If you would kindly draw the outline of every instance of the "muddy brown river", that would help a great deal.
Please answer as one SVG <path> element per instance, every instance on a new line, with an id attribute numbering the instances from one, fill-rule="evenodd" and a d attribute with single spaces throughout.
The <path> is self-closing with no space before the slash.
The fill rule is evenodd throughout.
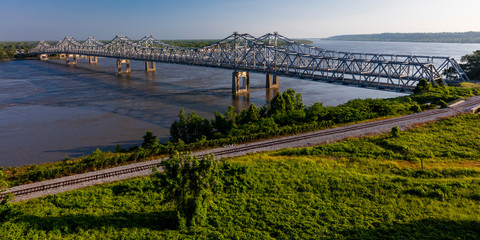
<path id="1" fill-rule="evenodd" d="M 250 74 L 251 89 L 250 93 L 236 96 L 231 95 L 231 70 L 169 64 L 158 64 L 156 73 L 143 71 L 144 62 L 132 62 L 132 74 L 116 74 L 114 59 L 100 58 L 98 65 L 90 65 L 86 59 L 81 59 L 77 66 L 67 66 L 63 60 L 53 60 L 45 61 L 29 60 L 0 62 L 0 167 L 19 166 L 33 163 L 37 164 L 62 160 L 67 156 L 76 157 L 90 153 L 98 147 L 103 151 L 112 151 L 118 143 L 126 148 L 140 143 L 146 130 L 150 130 L 164 142 L 168 139 L 170 126 L 177 117 L 179 111 L 182 107 L 188 112 L 194 111 L 204 117 L 212 117 L 215 110 L 223 113 L 230 104 L 242 110 L 252 103 L 260 107 L 276 94 L 275 90 L 265 90 L 265 76 L 261 74 Z M 292 88 L 303 95 L 304 102 L 309 105 L 315 102 L 322 102 L 326 105 L 337 105 L 354 98 L 385 98 L 403 95 L 398 93 L 357 88 L 281 77 L 279 92 Z"/>

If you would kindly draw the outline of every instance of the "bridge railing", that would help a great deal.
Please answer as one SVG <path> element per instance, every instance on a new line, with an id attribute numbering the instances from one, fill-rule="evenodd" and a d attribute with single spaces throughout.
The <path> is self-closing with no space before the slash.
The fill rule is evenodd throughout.
<path id="1" fill-rule="evenodd" d="M 248 34 L 234 34 L 214 44 L 200 48 L 175 47 L 161 42 L 150 36 L 135 42 L 124 36 L 117 36 L 111 42 L 104 44 L 92 38 L 87 39 L 83 44 L 72 38 L 66 38 L 54 46 L 41 42 L 29 53 L 38 54 L 57 54 L 64 53 L 126 59 L 182 64 L 232 69 L 236 71 L 250 71 L 306 79 L 316 80 L 362 86 L 390 89 L 397 91 L 411 90 L 419 80 L 426 79 L 433 84 L 441 82 L 445 83 L 455 80 L 468 81 L 469 79 L 458 64 L 453 58 L 424 56 L 382 54 L 354 53 L 327 50 L 304 44 L 297 43 L 276 33 L 256 38 Z"/>

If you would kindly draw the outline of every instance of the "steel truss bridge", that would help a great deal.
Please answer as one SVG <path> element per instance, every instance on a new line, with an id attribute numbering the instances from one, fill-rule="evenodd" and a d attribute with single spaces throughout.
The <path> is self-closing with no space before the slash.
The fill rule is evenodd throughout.
<path id="1" fill-rule="evenodd" d="M 83 55 L 87 56 L 116 58 L 120 73 L 122 63 L 126 63 L 129 72 L 129 60 L 137 60 L 146 61 L 146 66 L 152 70 L 148 62 L 152 62 L 154 70 L 154 62 L 181 64 L 230 69 L 234 70 L 232 81 L 232 93 L 237 93 L 249 90 L 249 72 L 263 73 L 267 75 L 266 79 L 267 87 L 278 87 L 278 76 L 282 76 L 364 87 L 397 91 L 411 91 L 421 79 L 425 79 L 434 85 L 451 82 L 470 81 L 454 58 L 445 57 L 359 53 L 327 50 L 313 46 L 296 42 L 277 33 L 270 33 L 257 38 L 247 34 L 235 33 L 214 44 L 199 48 L 178 47 L 167 44 L 152 37 L 145 37 L 138 41 L 134 41 L 124 36 L 116 36 L 111 42 L 103 43 L 91 37 L 82 43 L 69 36 L 52 46 L 42 41 L 28 53 L 41 55 L 50 54 L 67 54 L 68 63 L 70 56 Z M 243 87 L 239 79 L 243 79 Z"/>

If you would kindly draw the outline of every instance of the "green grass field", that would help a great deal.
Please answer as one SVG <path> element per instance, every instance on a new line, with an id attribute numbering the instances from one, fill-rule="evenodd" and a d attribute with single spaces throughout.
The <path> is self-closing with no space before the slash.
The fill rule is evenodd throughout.
<path id="1" fill-rule="evenodd" d="M 231 178 L 222 191 L 213 197 L 207 225 L 184 231 L 177 230 L 177 218 L 174 205 L 164 199 L 164 194 L 149 177 L 98 186 L 41 198 L 16 204 L 18 212 L 0 224 L 0 239 L 220 239 L 480 239 L 480 233 L 480 124 L 480 115 L 467 114 L 400 133 L 399 138 L 386 135 L 354 139 L 312 148 L 292 149 L 267 153 L 254 154 L 226 160 L 232 165 L 246 167 L 246 173 Z"/>

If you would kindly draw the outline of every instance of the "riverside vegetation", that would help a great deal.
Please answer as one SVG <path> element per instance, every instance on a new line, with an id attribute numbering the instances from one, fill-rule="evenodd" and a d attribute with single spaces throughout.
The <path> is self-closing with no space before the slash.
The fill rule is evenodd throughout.
<path id="1" fill-rule="evenodd" d="M 356 99 L 335 107 L 326 107 L 319 102 L 307 107 L 302 102 L 300 94 L 295 94 L 294 90 L 290 90 L 277 94 L 268 106 L 264 106 L 259 109 L 253 104 L 246 110 L 239 113 L 232 106 L 223 114 L 217 112 L 212 120 L 204 119 L 193 112 L 186 116 L 182 109 L 179 115 L 179 120 L 173 123 L 171 129 L 172 140 L 163 144 L 159 143 L 150 130 L 146 133 L 142 146 L 134 147 L 127 150 L 118 145 L 115 152 L 103 152 L 97 149 L 90 155 L 76 159 L 65 158 L 65 161 L 40 165 L 32 165 L 21 167 L 10 167 L 5 170 L 6 179 L 11 186 L 44 180 L 99 169 L 156 158 L 170 154 L 175 151 L 190 151 L 246 142 L 256 140 L 317 130 L 338 125 L 379 118 L 392 117 L 447 106 L 447 102 L 462 98 L 480 94 L 480 88 L 470 88 L 446 86 L 431 87 L 426 81 L 422 81 L 413 95 L 388 99 Z"/>
<path id="2" fill-rule="evenodd" d="M 15 213 L 0 223 L 0 239 L 227 239 L 463 239 L 478 239 L 480 235 L 480 161 L 480 115 L 465 114 L 406 131 L 343 141 L 310 148 L 302 148 L 255 154 L 223 160 L 217 163 L 215 178 L 218 182 L 208 196 L 208 204 L 203 206 L 203 222 L 187 228 L 180 228 L 180 220 L 175 202 L 169 197 L 171 193 L 162 177 L 155 175 L 53 195 L 15 204 Z"/>

